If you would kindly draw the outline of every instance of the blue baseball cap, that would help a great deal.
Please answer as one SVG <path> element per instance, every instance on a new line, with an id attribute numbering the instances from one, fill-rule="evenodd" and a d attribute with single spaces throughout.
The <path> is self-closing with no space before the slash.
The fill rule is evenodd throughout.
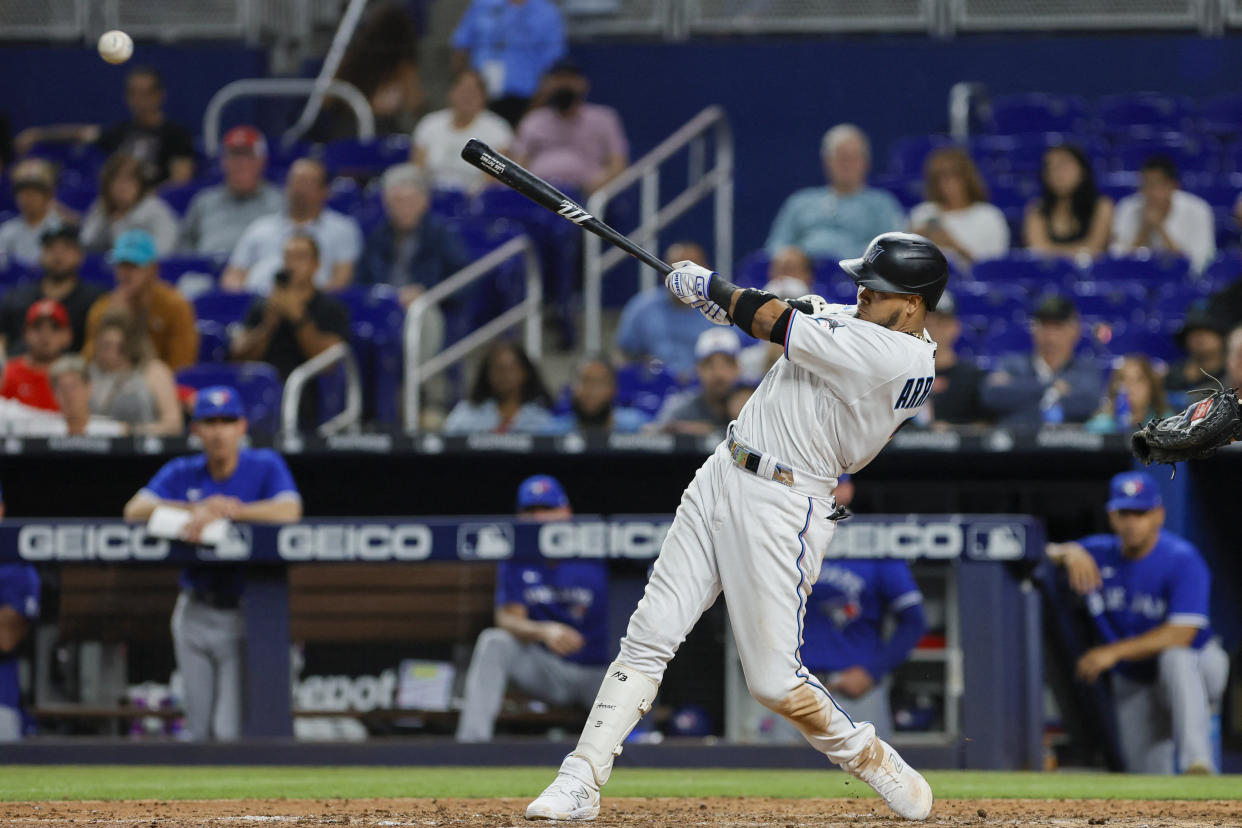
<path id="1" fill-rule="evenodd" d="M 516 511 L 521 512 L 535 508 L 561 508 L 569 506 L 569 500 L 561 484 L 554 478 L 548 475 L 536 475 L 527 478 L 519 484 L 516 502 Z"/>
<path id="2" fill-rule="evenodd" d="M 157 258 L 156 246 L 153 236 L 145 230 L 139 229 L 132 229 L 125 232 L 116 239 L 110 257 L 113 264 L 126 263 L 141 266 L 148 264 Z"/>
<path id="3" fill-rule="evenodd" d="M 1145 472 L 1132 471 L 1115 475 L 1110 481 L 1110 498 L 1106 505 L 1106 511 L 1130 510 L 1137 511 L 1148 511 L 1162 506 L 1162 499 L 1155 480 Z"/>
<path id="4" fill-rule="evenodd" d="M 215 418 L 231 418 L 242 419 L 245 415 L 241 399 L 239 393 L 232 387 L 220 385 L 206 387 L 199 390 L 196 399 L 192 417 L 194 421 Z"/>

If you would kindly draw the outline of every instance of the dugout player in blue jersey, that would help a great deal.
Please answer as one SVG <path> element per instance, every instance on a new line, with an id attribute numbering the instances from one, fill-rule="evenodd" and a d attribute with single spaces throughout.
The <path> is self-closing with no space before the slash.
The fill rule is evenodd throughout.
<path id="1" fill-rule="evenodd" d="M 462 742 L 491 741 L 505 691 L 510 683 L 528 695 L 552 705 L 590 708 L 611 656 L 608 623 L 608 573 L 606 564 L 599 561 L 571 560 L 546 563 L 501 562 L 496 570 L 495 627 L 483 631 L 477 640 L 465 681 L 463 706 L 456 736 Z M 559 482 L 545 474 L 524 479 L 518 489 L 516 510 L 519 517 L 539 521 L 565 520 L 573 516 L 569 501 Z"/>
<path id="2" fill-rule="evenodd" d="M 247 425 L 239 393 L 231 387 L 217 386 L 200 389 L 194 408 L 192 430 L 202 441 L 204 453 L 170 460 L 123 508 L 126 521 L 146 521 L 158 505 L 189 510 L 192 518 L 183 530 L 183 540 L 198 542 L 205 525 L 218 518 L 239 522 L 284 524 L 298 521 L 302 514 L 301 496 L 282 457 L 272 449 L 243 449 Z M 188 737 L 195 740 L 235 740 L 240 736 L 242 717 L 244 618 L 240 605 L 245 579 L 241 567 L 226 565 L 199 565 L 186 568 L 180 578 L 182 590 L 171 620 L 176 662 L 183 678 Z"/>
<path id="3" fill-rule="evenodd" d="M 1072 588 L 1085 597 L 1101 643 L 1084 653 L 1077 665 L 1077 676 L 1091 683 L 1110 670 L 1121 744 L 1127 771 L 1144 773 L 1217 772 L 1210 736 L 1210 712 L 1219 705 L 1227 681 L 1228 658 L 1211 633 L 1209 618 L 1210 573 L 1198 551 L 1186 540 L 1162 529 L 1165 514 L 1155 480 L 1143 472 L 1125 472 L 1112 478 L 1107 511 L 1113 534 L 1093 535 L 1074 542 L 1048 545 L 1047 556 L 1066 569 Z"/>
<path id="4" fill-rule="evenodd" d="M 20 705 L 20 690 L 17 651 L 39 613 L 40 580 L 34 568 L 24 564 L 0 565 L 0 742 L 13 741 L 22 736 L 24 718 Z"/>

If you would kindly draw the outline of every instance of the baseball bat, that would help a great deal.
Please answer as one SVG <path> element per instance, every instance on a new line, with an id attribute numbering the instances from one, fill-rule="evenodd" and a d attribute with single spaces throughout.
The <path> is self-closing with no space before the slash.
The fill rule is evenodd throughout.
<path id="1" fill-rule="evenodd" d="M 477 139 L 470 139 L 462 149 L 461 157 L 467 162 L 546 209 L 593 233 L 664 275 L 672 271 L 672 267 L 644 248 L 589 213 L 585 209 L 547 182 Z"/>

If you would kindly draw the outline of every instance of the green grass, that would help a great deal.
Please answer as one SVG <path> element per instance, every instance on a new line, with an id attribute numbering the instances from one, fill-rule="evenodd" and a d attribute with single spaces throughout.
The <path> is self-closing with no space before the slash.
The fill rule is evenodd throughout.
<path id="1" fill-rule="evenodd" d="M 0 766 L 0 801 L 100 799 L 366 798 L 378 797 L 531 797 L 551 779 L 551 768 L 228 767 L 102 766 Z M 1162 777 L 1075 773 L 1021 773 L 934 771 L 926 774 L 940 799 L 986 798 L 1242 799 L 1242 777 Z M 789 798 L 821 797 L 829 798 L 871 795 L 867 787 L 834 770 L 804 771 L 619 768 L 606 790 L 607 796 L 753 796 Z"/>

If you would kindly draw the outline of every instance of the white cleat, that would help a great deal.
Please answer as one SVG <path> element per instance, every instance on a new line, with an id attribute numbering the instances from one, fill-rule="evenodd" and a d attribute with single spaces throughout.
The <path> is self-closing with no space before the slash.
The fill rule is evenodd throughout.
<path id="1" fill-rule="evenodd" d="M 570 820 L 592 821 L 598 816 L 600 808 L 600 791 L 594 780 L 594 774 L 586 759 L 570 755 L 564 760 L 554 781 L 528 807 L 525 815 L 527 819 Z"/>
<path id="2" fill-rule="evenodd" d="M 897 815 L 910 820 L 923 820 L 927 818 L 933 806 L 933 793 L 929 785 L 921 774 L 907 764 L 893 747 L 877 737 L 873 743 L 852 761 L 841 766 L 849 773 L 872 787 Z"/>

